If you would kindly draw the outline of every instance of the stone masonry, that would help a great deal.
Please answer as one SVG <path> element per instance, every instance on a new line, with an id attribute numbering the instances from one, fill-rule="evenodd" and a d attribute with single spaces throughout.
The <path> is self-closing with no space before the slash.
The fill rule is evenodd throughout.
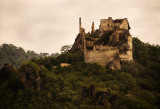
<path id="1" fill-rule="evenodd" d="M 89 63 L 93 63 L 95 62 L 103 66 L 113 69 L 121 69 L 120 61 L 133 61 L 132 50 L 132 37 L 129 32 L 130 26 L 128 21 L 127 18 L 121 19 L 117 19 L 113 20 L 110 16 L 108 19 L 101 19 L 99 29 L 95 30 L 94 23 L 93 21 L 92 24 L 91 29 L 91 33 L 85 33 L 85 29 L 83 27 L 82 29 L 81 17 L 79 20 L 79 33 L 71 49 L 71 52 L 75 52 L 78 51 L 83 52 L 85 61 Z"/>

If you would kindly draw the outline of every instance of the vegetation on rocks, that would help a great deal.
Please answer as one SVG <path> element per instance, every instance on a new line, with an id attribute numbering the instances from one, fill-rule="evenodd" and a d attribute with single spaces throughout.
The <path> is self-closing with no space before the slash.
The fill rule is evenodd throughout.
<path id="1" fill-rule="evenodd" d="M 22 63 L 19 67 L 15 68 L 14 66 L 7 64 L 0 70 L 0 108 L 3 109 L 68 109 L 160 109 L 160 79 L 160 45 L 151 45 L 147 43 L 144 43 L 137 38 L 133 38 L 133 46 L 134 49 L 133 54 L 134 58 L 134 62 L 121 62 L 122 66 L 122 70 L 112 70 L 101 66 L 96 63 L 89 64 L 84 62 L 83 56 L 79 53 L 75 53 L 65 52 L 57 57 L 48 56 L 50 57 L 33 58 L 30 60 Z M 67 67 L 62 67 L 59 63 L 68 63 L 71 65 Z M 1 59 L 5 59 L 2 56 Z"/>

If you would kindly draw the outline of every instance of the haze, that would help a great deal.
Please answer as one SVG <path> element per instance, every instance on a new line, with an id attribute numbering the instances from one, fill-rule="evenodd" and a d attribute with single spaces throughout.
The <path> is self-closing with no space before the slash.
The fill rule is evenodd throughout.
<path id="1" fill-rule="evenodd" d="M 58 52 L 63 45 L 72 45 L 78 33 L 78 20 L 80 16 L 82 19 L 82 26 L 86 29 L 86 33 L 91 30 L 91 25 L 94 20 L 95 24 L 95 29 L 99 29 L 100 19 L 104 19 L 110 17 L 114 19 L 121 18 L 128 18 L 131 28 L 130 33 L 131 31 L 132 36 L 140 38 L 143 42 L 148 42 L 151 44 L 160 44 L 160 0 L 0 0 L 0 44 L 6 43 L 11 44 L 22 47 L 26 50 L 33 50 L 38 53 L 43 52 L 51 53 Z"/>

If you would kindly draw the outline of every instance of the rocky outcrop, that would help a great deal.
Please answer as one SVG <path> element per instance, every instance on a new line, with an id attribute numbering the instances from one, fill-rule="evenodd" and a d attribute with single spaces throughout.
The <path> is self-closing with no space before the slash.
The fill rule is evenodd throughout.
<path id="1" fill-rule="evenodd" d="M 82 28 L 81 19 L 80 20 L 80 29 L 79 27 L 80 32 L 77 37 L 71 49 L 71 52 L 81 51 L 84 54 L 84 58 L 86 62 L 91 63 L 95 62 L 103 66 L 113 69 L 121 69 L 120 61 L 133 61 L 132 50 L 132 37 L 129 32 L 130 26 L 128 21 L 127 18 L 122 19 L 118 19 L 114 20 L 110 17 L 107 19 L 102 19 L 98 30 L 94 30 L 94 23 L 92 23 L 92 29 L 91 33 L 87 33 L 86 35 L 84 28 Z"/>
<path id="2" fill-rule="evenodd" d="M 114 100 L 115 96 L 116 95 L 113 95 L 109 89 L 105 90 L 97 90 L 95 85 L 91 84 L 90 86 L 84 86 L 82 89 L 82 93 L 80 103 L 84 103 L 82 102 L 85 101 L 88 97 L 89 99 L 89 97 L 93 99 L 95 101 L 92 103 L 96 103 L 93 105 L 95 105 L 110 106 L 112 101 Z"/>
<path id="3" fill-rule="evenodd" d="M 20 66 L 19 75 L 19 76 L 24 84 L 26 88 L 27 89 L 31 88 L 35 88 L 40 89 L 40 70 L 38 65 L 32 62 L 28 61 L 24 63 Z"/>

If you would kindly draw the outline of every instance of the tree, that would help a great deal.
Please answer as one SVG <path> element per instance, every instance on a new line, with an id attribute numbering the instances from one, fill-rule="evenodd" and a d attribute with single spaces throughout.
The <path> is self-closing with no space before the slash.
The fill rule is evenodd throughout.
<path id="1" fill-rule="evenodd" d="M 70 45 L 66 45 L 61 48 L 61 52 L 68 52 L 71 48 L 73 46 Z"/>
<path id="2" fill-rule="evenodd" d="M 28 57 L 29 59 L 38 57 L 39 55 L 33 51 L 29 50 L 27 51 Z"/>
<path id="3" fill-rule="evenodd" d="M 49 56 L 56 57 L 60 55 L 61 54 L 57 53 L 53 53 Z"/>
<path id="4" fill-rule="evenodd" d="M 40 53 L 40 57 L 46 57 L 50 55 L 47 53 Z"/>

